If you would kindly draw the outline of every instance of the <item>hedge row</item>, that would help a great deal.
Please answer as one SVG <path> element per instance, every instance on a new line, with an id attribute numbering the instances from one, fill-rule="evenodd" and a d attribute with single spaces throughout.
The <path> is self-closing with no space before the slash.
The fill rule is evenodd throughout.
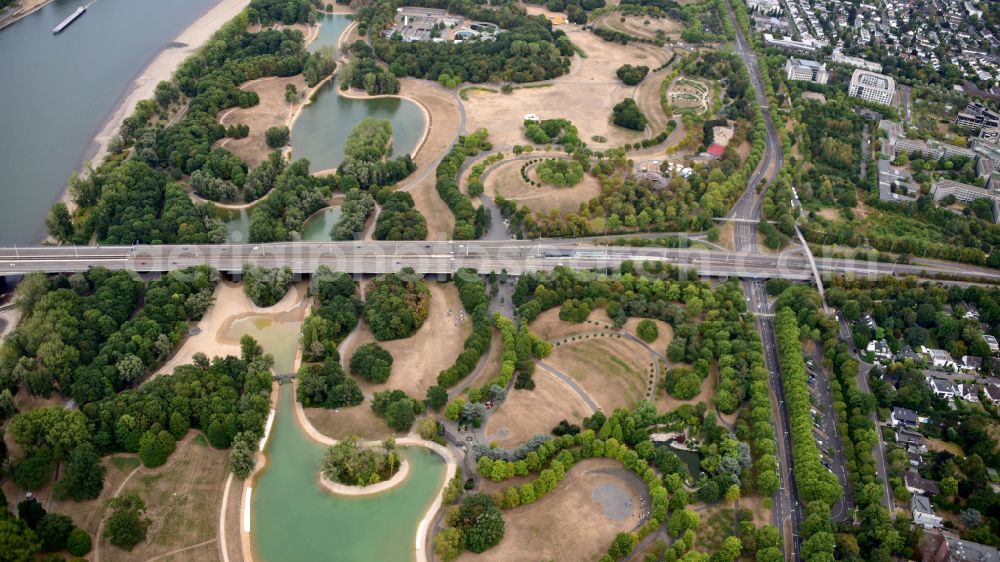
<path id="1" fill-rule="evenodd" d="M 488 350 L 492 334 L 488 315 L 489 299 L 487 295 L 485 283 L 479 279 L 476 270 L 464 268 L 458 271 L 454 278 L 455 284 L 459 291 L 459 295 L 465 311 L 471 316 L 473 324 L 473 330 L 465 342 L 463 351 L 458 357 L 453 365 L 440 372 L 437 378 L 438 384 L 445 387 L 452 386 L 473 371 L 484 353 Z"/>
<path id="2" fill-rule="evenodd" d="M 461 137 L 460 140 L 442 160 L 436 170 L 436 188 L 440 197 L 448 206 L 455 218 L 455 224 L 453 232 L 453 240 L 469 240 L 479 238 L 488 226 L 489 215 L 483 206 L 477 211 L 466 196 L 460 190 L 457 175 L 466 158 L 477 153 L 481 150 L 488 150 L 492 147 L 487 140 L 488 131 L 481 129 L 472 134 Z"/>

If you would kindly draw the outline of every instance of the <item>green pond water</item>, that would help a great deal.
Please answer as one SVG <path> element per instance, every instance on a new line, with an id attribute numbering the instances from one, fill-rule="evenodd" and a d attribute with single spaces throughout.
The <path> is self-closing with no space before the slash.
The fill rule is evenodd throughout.
<path id="1" fill-rule="evenodd" d="M 315 93 L 312 102 L 304 108 L 293 124 L 291 134 L 292 159 L 307 158 L 310 162 L 310 170 L 315 172 L 336 168 L 343 161 L 346 140 L 352 128 L 363 119 L 370 117 L 391 121 L 393 129 L 392 145 L 394 155 L 413 154 L 426 126 L 424 114 L 414 102 L 396 98 L 352 99 L 339 96 L 337 80 L 330 80 Z M 340 37 L 353 20 L 350 16 L 324 14 L 317 19 L 321 25 L 317 37 L 309 46 L 311 52 L 326 46 L 336 47 Z M 219 209 L 218 214 L 225 221 L 231 242 L 244 242 L 248 239 L 249 210 L 229 211 Z M 332 222 L 321 232 L 321 225 L 306 226 L 302 240 L 327 241 Z"/>
<path id="2" fill-rule="evenodd" d="M 267 466 L 254 481 L 251 501 L 251 537 L 256 561 L 275 562 L 288 560 L 331 561 L 414 561 L 414 545 L 418 523 L 444 483 L 445 467 L 443 459 L 428 450 L 420 448 L 402 448 L 401 453 L 410 465 L 410 471 L 403 483 L 385 493 L 366 497 L 346 497 L 334 496 L 321 487 L 317 480 L 321 460 L 326 448 L 306 436 L 295 419 L 292 386 L 284 383 L 280 388 L 279 404 L 266 450 Z"/>
<path id="3" fill-rule="evenodd" d="M 252 335 L 267 353 L 271 354 L 274 359 L 274 371 L 278 374 L 291 374 L 298 345 L 298 341 L 302 323 L 298 321 L 279 321 L 267 316 L 249 316 L 234 321 L 229 327 L 226 334 L 228 338 L 238 339 L 245 335 Z"/>
<path id="4" fill-rule="evenodd" d="M 307 241 L 331 241 L 330 231 L 340 218 L 342 214 L 340 207 L 330 207 L 319 212 L 305 222 L 302 234 L 302 240 Z"/>

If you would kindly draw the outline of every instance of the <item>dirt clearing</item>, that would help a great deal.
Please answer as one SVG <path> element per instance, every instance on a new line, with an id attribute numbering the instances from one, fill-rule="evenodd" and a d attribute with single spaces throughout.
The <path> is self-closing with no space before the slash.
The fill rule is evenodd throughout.
<path id="1" fill-rule="evenodd" d="M 299 93 L 310 91 L 302 75 L 287 77 L 269 77 L 251 81 L 240 86 L 241 90 L 257 92 L 261 103 L 249 108 L 231 108 L 218 113 L 219 122 L 226 127 L 246 123 L 250 128 L 249 135 L 243 139 L 223 138 L 215 146 L 225 148 L 244 160 L 251 168 L 262 162 L 273 149 L 268 147 L 265 140 L 265 133 L 268 128 L 277 126 L 288 125 L 291 117 L 298 106 L 308 99 L 307 95 L 301 96 L 300 101 L 293 104 L 285 100 L 285 87 L 290 84 L 295 86 Z"/>
<path id="2" fill-rule="evenodd" d="M 514 447 L 526 441 L 536 434 L 547 434 L 563 419 L 579 425 L 583 418 L 591 414 L 590 409 L 576 393 L 554 377 L 542 372 L 538 369 L 533 377 L 536 385 L 534 390 L 513 390 L 495 413 L 490 416 L 485 429 L 487 441 L 495 441 L 502 447 Z"/>
<path id="3" fill-rule="evenodd" d="M 367 400 L 360 405 L 336 410 L 321 408 L 304 408 L 305 414 L 312 425 L 323 434 L 334 439 L 343 439 L 350 435 L 355 435 L 367 439 L 383 439 L 392 435 L 392 431 L 383 420 L 377 417 L 371 410 L 371 402 Z"/>

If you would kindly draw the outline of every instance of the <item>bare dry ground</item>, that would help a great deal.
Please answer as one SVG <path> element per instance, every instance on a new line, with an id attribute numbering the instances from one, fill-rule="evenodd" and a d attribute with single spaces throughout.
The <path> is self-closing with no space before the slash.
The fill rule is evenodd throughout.
<path id="1" fill-rule="evenodd" d="M 412 194 L 416 208 L 427 219 L 428 240 L 449 240 L 454 227 L 454 216 L 437 193 L 435 186 L 434 162 L 444 155 L 452 142 L 459 133 L 461 118 L 453 93 L 432 82 L 413 79 L 403 79 L 401 83 L 401 96 L 414 100 L 427 111 L 428 127 L 425 139 L 415 157 L 417 169 L 403 188 Z M 466 132 L 475 130 L 467 126 Z"/>
<path id="2" fill-rule="evenodd" d="M 219 281 L 214 295 L 215 301 L 192 331 L 193 335 L 189 336 L 169 360 L 157 371 L 157 375 L 172 372 L 175 367 L 191 363 L 194 353 L 203 352 L 210 358 L 218 356 L 240 355 L 239 342 L 225 336 L 233 320 L 250 315 L 269 315 L 282 320 L 302 320 L 308 311 L 308 283 L 303 281 L 295 284 L 279 302 L 268 308 L 258 307 L 245 295 L 242 284 L 224 281 Z"/>
<path id="3" fill-rule="evenodd" d="M 566 561 L 595 560 L 601 557 L 618 532 L 629 531 L 639 524 L 639 496 L 629 483 L 612 473 L 616 470 L 623 470 L 618 462 L 607 459 L 585 459 L 571 468 L 556 490 L 534 504 L 505 511 L 506 530 L 501 543 L 481 554 L 464 553 L 458 560 L 464 562 L 483 560 L 506 562 L 536 562 L 540 560 Z M 622 519 L 615 519 L 605 514 L 605 507 L 593 497 L 598 487 L 614 487 L 620 489 L 623 497 L 631 500 L 633 507 L 631 514 Z M 558 520 L 559 529 L 572 529 L 572 532 L 555 532 L 554 517 Z"/>
<path id="4" fill-rule="evenodd" d="M 619 407 L 630 407 L 645 396 L 650 367 L 649 353 L 636 343 L 623 338 L 611 337 L 602 337 L 566 343 L 554 348 L 551 356 L 546 360 L 548 364 L 576 380 L 592 399 L 607 413 Z"/>
<path id="5" fill-rule="evenodd" d="M 552 86 L 516 89 L 510 94 L 485 94 L 471 97 L 465 103 L 468 119 L 467 130 L 489 128 L 494 146 L 505 147 L 529 142 L 522 131 L 524 114 L 533 113 L 543 119 L 567 118 L 579 128 L 580 138 L 595 148 L 618 146 L 646 138 L 646 133 L 632 131 L 613 125 L 610 119 L 613 106 L 625 98 L 634 96 L 636 88 L 624 85 L 617 78 L 615 71 L 621 64 L 629 63 L 656 68 L 668 59 L 667 51 L 651 45 L 639 44 L 622 45 L 604 41 L 589 31 L 582 31 L 574 26 L 559 26 L 564 29 L 573 43 L 587 53 L 587 59 L 577 57 L 570 72 L 552 81 Z M 590 138 L 595 135 L 606 137 L 607 143 L 594 143 Z"/>
<path id="6" fill-rule="evenodd" d="M 308 408 L 304 409 L 306 416 L 315 428 L 323 434 L 335 439 L 343 439 L 350 435 L 355 435 L 368 439 L 381 439 L 393 435 L 392 431 L 383 420 L 377 417 L 371 410 L 371 402 L 367 400 L 358 406 L 334 410 L 322 408 Z"/>
<path id="7" fill-rule="evenodd" d="M 658 338 L 652 342 L 647 342 L 649 346 L 662 355 L 665 355 L 667 348 L 673 340 L 673 329 L 671 325 L 663 321 L 654 319 L 648 319 L 655 324 L 658 330 Z M 632 317 L 623 325 L 623 331 L 637 336 L 636 327 L 644 318 Z M 605 312 L 602 308 L 600 312 Z"/>
<path id="8" fill-rule="evenodd" d="M 256 91 L 260 98 L 260 104 L 247 108 L 233 108 L 225 110 L 217 116 L 221 124 L 228 126 L 239 124 L 249 125 L 250 129 L 248 137 L 241 139 L 223 138 L 215 146 L 221 146 L 232 152 L 245 161 L 252 168 L 265 159 L 272 150 L 266 145 L 265 132 L 269 127 L 288 125 L 290 118 L 297 106 L 301 105 L 303 101 L 291 105 L 285 99 L 285 87 L 289 84 L 294 84 L 299 92 L 307 92 L 308 88 L 302 74 L 290 77 L 270 77 L 251 81 L 241 85 L 241 90 Z"/>
<path id="9" fill-rule="evenodd" d="M 607 27 L 620 32 L 648 39 L 657 39 L 657 31 L 662 30 L 669 41 L 678 40 L 683 30 L 683 24 L 670 18 L 657 18 L 634 15 L 635 16 L 625 16 L 623 23 L 621 13 L 612 13 L 598 19 L 594 25 Z"/>
<path id="10" fill-rule="evenodd" d="M 465 314 L 455 284 L 427 283 L 431 296 L 428 318 L 414 336 L 404 339 L 379 342 L 393 357 L 392 373 L 386 384 L 373 384 L 358 378 L 358 382 L 365 394 L 387 389 L 401 389 L 412 397 L 423 399 L 428 388 L 435 385 L 437 376 L 440 371 L 452 365 L 462 350 L 465 340 L 471 332 L 472 322 L 470 317 L 460 318 Z M 349 360 L 351 355 L 359 345 L 377 340 L 366 325 L 362 324 L 358 333 L 344 350 L 343 357 Z"/>
<path id="11" fill-rule="evenodd" d="M 610 328 L 610 320 L 602 309 L 591 313 L 587 321 L 580 323 L 568 322 L 559 319 L 559 308 L 552 308 L 540 314 L 529 326 L 530 330 L 543 340 L 550 341 L 580 333 L 589 332 Z"/>
<path id="12" fill-rule="evenodd" d="M 111 497 L 132 471 L 140 465 L 137 456 L 133 454 L 121 454 L 102 458 L 102 463 L 106 469 L 105 480 L 101 495 L 97 499 L 79 502 L 69 500 L 63 501 L 52 500 L 51 508 L 47 502 L 51 495 L 51 486 L 40 492 L 36 492 L 35 496 L 52 512 L 56 512 L 71 517 L 76 525 L 89 533 L 93 538 L 96 534 L 100 523 L 105 513 L 105 502 Z M 3 488 L 8 498 L 12 500 L 19 496 L 11 494 L 14 489 L 12 482 L 8 481 Z"/>
<path id="13" fill-rule="evenodd" d="M 532 390 L 513 390 L 497 411 L 489 417 L 485 430 L 487 441 L 495 441 L 502 447 L 514 447 L 526 441 L 538 433 L 547 434 L 563 419 L 578 424 L 587 416 L 592 413 L 582 399 L 562 382 L 538 369 L 533 377 L 536 387 Z"/>
<path id="14" fill-rule="evenodd" d="M 601 187 L 598 179 L 586 173 L 581 182 L 572 187 L 557 187 L 544 184 L 540 187 L 530 185 L 521 178 L 520 169 L 524 161 L 508 161 L 500 165 L 489 174 L 484 185 L 485 191 L 491 198 L 501 195 L 507 199 L 517 201 L 519 205 L 527 206 L 534 211 L 546 213 L 554 210 L 561 213 L 578 211 L 581 203 L 585 203 L 601 194 Z"/>

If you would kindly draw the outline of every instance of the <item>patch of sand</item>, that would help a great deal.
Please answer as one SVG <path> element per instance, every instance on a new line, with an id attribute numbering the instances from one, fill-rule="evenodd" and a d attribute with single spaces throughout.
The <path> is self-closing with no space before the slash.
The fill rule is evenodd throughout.
<path id="1" fill-rule="evenodd" d="M 251 81 L 241 85 L 241 89 L 256 92 L 260 98 L 260 103 L 255 106 L 247 108 L 231 108 L 219 113 L 217 117 L 222 125 L 227 126 L 245 124 L 250 127 L 249 135 L 243 139 L 223 138 L 215 146 L 225 148 L 244 160 L 251 168 L 263 161 L 273 149 L 266 145 L 265 134 L 268 128 L 278 126 L 288 126 L 295 109 L 307 100 L 309 89 L 303 76 L 299 74 L 291 77 L 267 77 Z M 294 85 L 300 94 L 299 102 L 290 103 L 285 100 L 285 87 L 290 84 Z"/>
<path id="2" fill-rule="evenodd" d="M 250 315 L 267 315 L 284 320 L 303 320 L 309 308 L 308 283 L 304 281 L 293 285 L 292 289 L 276 304 L 266 308 L 258 307 L 245 295 L 242 283 L 220 281 L 214 294 L 215 302 L 208 310 L 182 345 L 168 361 L 157 371 L 156 375 L 172 372 L 177 366 L 191 363 L 194 354 L 200 352 L 211 358 L 217 356 L 240 355 L 239 341 L 227 338 L 225 334 L 233 320 Z"/>
<path id="3" fill-rule="evenodd" d="M 411 338 L 379 342 L 393 357 L 392 373 L 386 384 L 375 384 L 356 377 L 365 394 L 388 389 L 401 389 L 413 398 L 424 399 L 428 387 L 436 385 L 438 372 L 452 365 L 462 350 L 465 340 L 472 332 L 472 319 L 466 315 L 454 284 L 432 283 L 427 284 L 431 297 L 428 317 L 418 331 Z M 376 341 L 368 326 L 362 323 L 358 333 L 344 349 L 342 356 L 346 365 L 356 348 L 365 343 Z"/>
<path id="4" fill-rule="evenodd" d="M 579 425 L 583 418 L 591 414 L 590 409 L 577 394 L 556 378 L 543 373 L 538 369 L 533 379 L 536 385 L 533 390 L 512 390 L 498 410 L 489 417 L 485 430 L 487 441 L 495 441 L 502 447 L 514 447 L 526 441 L 536 434 L 547 434 L 563 419 Z"/>
<path id="5" fill-rule="evenodd" d="M 581 182 L 572 187 L 556 187 L 544 184 L 540 187 L 533 186 L 524 181 L 519 171 L 524 162 L 512 160 L 499 165 L 487 176 L 484 188 L 487 195 L 494 199 L 498 195 L 517 201 L 519 206 L 526 206 L 535 212 L 548 213 L 553 210 L 562 213 L 579 211 L 580 204 L 591 200 L 600 195 L 601 187 L 599 180 L 587 173 Z"/>
<path id="6" fill-rule="evenodd" d="M 754 495 L 746 497 L 740 497 L 739 504 L 740 509 L 748 509 L 753 513 L 754 523 L 758 528 L 762 526 L 771 524 L 773 515 L 771 509 L 765 508 L 763 504 L 764 498 L 758 495 Z"/>
<path id="7" fill-rule="evenodd" d="M 548 364 L 576 380 L 592 399 L 607 413 L 619 407 L 630 407 L 645 396 L 651 370 L 650 357 L 647 351 L 636 343 L 620 337 L 602 337 L 571 342 L 555 347 L 551 356 L 545 360 Z"/>
<path id="8" fill-rule="evenodd" d="M 658 18 L 634 15 L 624 17 L 624 23 L 620 13 L 611 13 L 597 20 L 593 23 L 600 27 L 606 27 L 620 32 L 639 37 L 653 40 L 657 40 L 657 31 L 663 31 L 666 39 L 673 41 L 679 38 L 684 26 L 679 22 L 670 18 Z"/>
<path id="9" fill-rule="evenodd" d="M 505 147 L 529 142 L 523 133 L 523 116 L 533 112 L 543 119 L 564 118 L 573 122 L 579 130 L 579 137 L 589 144 L 592 136 L 602 136 L 608 139 L 604 146 L 618 146 L 646 138 L 647 134 L 618 127 L 611 123 L 612 107 L 626 97 L 635 97 L 636 87 L 623 85 L 615 73 L 618 67 L 626 63 L 656 68 L 668 59 L 666 51 L 651 45 L 636 43 L 625 46 L 604 41 L 592 33 L 575 28 L 565 30 L 573 43 L 587 53 L 587 59 L 576 58 L 572 69 L 568 74 L 551 81 L 552 87 L 518 88 L 510 94 L 475 96 L 464 103 L 468 118 L 467 130 L 489 128 L 494 146 Z"/>
<path id="10" fill-rule="evenodd" d="M 504 515 L 506 530 L 501 543 L 481 554 L 465 553 L 457 560 L 464 562 L 479 560 L 510 562 L 536 562 L 540 560 L 567 561 L 596 560 L 602 556 L 618 532 L 629 531 L 639 525 L 639 495 L 632 485 L 616 474 L 622 470 L 620 463 L 609 459 L 586 459 L 573 466 L 555 491 L 533 504 L 505 511 Z M 622 496 L 614 501 L 631 501 L 632 513 L 622 519 L 616 519 L 605 514 L 616 510 L 601 494 L 610 487 Z M 558 528 L 573 529 L 570 533 L 554 532 L 553 514 L 558 514 Z M 597 499 L 605 499 L 604 505 Z"/>

